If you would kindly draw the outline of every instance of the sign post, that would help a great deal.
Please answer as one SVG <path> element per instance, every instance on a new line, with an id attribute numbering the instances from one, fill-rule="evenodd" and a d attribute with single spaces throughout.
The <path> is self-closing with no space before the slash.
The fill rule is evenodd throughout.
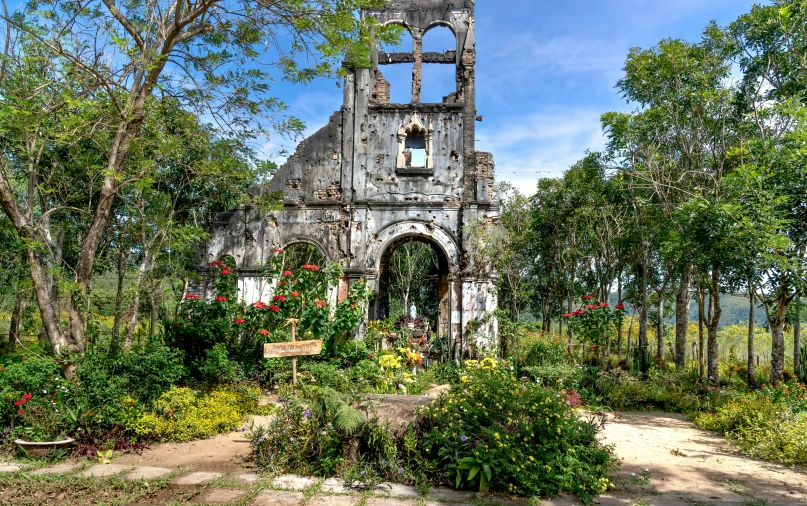
<path id="1" fill-rule="evenodd" d="M 268 343 L 264 344 L 264 358 L 273 358 L 292 357 L 292 363 L 293 383 L 296 387 L 297 381 L 296 356 L 303 356 L 318 355 L 322 352 L 323 340 L 296 342 L 296 327 L 300 320 L 292 319 L 287 321 L 291 326 L 291 343 Z"/>

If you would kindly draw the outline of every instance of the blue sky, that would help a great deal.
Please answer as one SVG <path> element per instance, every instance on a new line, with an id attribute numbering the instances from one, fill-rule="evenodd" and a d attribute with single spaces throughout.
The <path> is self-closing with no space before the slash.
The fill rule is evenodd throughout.
<path id="1" fill-rule="evenodd" d="M 477 84 L 477 108 L 485 120 L 477 125 L 477 149 L 494 153 L 498 181 L 511 181 L 525 193 L 532 193 L 539 178 L 560 176 L 569 166 L 584 156 L 585 151 L 601 149 L 605 145 L 598 119 L 603 112 L 630 109 L 614 87 L 621 74 L 625 56 L 632 46 L 649 47 L 668 37 L 697 40 L 703 28 L 711 19 L 725 25 L 748 11 L 754 2 L 749 0 L 477 0 L 476 17 L 478 61 L 476 70 Z M 283 97 L 291 108 L 290 112 L 307 122 L 307 135 L 325 125 L 329 116 L 341 106 L 342 92 L 333 81 L 322 80 L 307 86 L 282 87 Z M 453 78 L 453 69 L 447 67 L 424 70 L 424 93 L 440 96 L 446 94 Z M 397 91 L 409 86 L 411 67 L 392 70 L 393 65 L 381 68 L 393 83 L 393 102 Z M 443 50 L 448 48 L 447 38 L 438 32 L 429 32 L 423 50 Z M 296 142 L 274 139 L 272 145 L 276 150 L 280 143 L 292 152 Z"/>

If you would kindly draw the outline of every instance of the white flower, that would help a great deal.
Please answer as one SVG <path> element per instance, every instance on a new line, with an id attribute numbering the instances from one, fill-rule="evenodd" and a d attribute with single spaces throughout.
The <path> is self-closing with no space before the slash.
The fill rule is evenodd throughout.
<path id="1" fill-rule="evenodd" d="M 644 471 L 645 473 L 649 473 L 650 472 L 649 468 L 645 468 Z"/>

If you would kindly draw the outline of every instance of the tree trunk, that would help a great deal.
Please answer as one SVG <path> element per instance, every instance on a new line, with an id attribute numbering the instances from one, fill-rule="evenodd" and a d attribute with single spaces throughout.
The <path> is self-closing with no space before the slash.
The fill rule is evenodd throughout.
<path id="1" fill-rule="evenodd" d="M 122 317 L 122 305 L 126 268 L 126 264 L 123 245 L 121 244 L 119 248 L 119 252 L 117 266 L 117 286 L 115 302 L 114 315 L 112 333 L 112 347 L 113 353 L 117 351 L 120 344 L 120 329 Z"/>
<path id="2" fill-rule="evenodd" d="M 664 304 L 663 293 L 659 291 L 658 298 L 657 309 L 658 313 L 657 336 L 657 357 L 660 367 L 664 357 Z"/>
<path id="3" fill-rule="evenodd" d="M 793 323 L 793 329 L 794 351 L 793 359 L 794 367 L 794 374 L 798 374 L 801 369 L 801 349 L 800 326 L 800 293 L 797 292 L 795 300 L 796 305 L 795 310 L 795 319 Z"/>
<path id="4" fill-rule="evenodd" d="M 621 319 L 618 325 L 617 334 L 617 349 L 618 361 L 621 361 L 622 357 L 623 326 Z M 622 293 L 622 286 L 621 269 L 620 273 L 617 278 L 617 291 L 618 293 L 617 304 L 623 304 Z"/>
<path id="5" fill-rule="evenodd" d="M 711 282 L 709 310 L 709 317 L 707 322 L 708 338 L 708 374 L 709 378 L 715 385 L 719 385 L 718 350 L 717 332 L 719 326 L 722 309 L 720 305 L 719 283 L 720 275 L 720 268 L 713 265 L 711 275 Z"/>
<path id="6" fill-rule="evenodd" d="M 770 324 L 772 341 L 771 366 L 771 383 L 775 385 L 784 381 L 784 373 L 785 351 L 784 329 L 787 318 L 787 311 L 789 306 L 790 300 L 787 289 L 789 285 L 788 274 L 782 274 L 779 278 L 779 288 L 776 300 L 776 307 L 774 315 L 770 320 Z"/>
<path id="7" fill-rule="evenodd" d="M 21 323 L 22 301 L 22 296 L 20 291 L 18 289 L 15 299 L 15 303 L 10 320 L 10 325 L 8 339 L 8 346 L 9 350 L 13 350 L 19 337 Z"/>
<path id="8" fill-rule="evenodd" d="M 705 291 L 702 280 L 699 275 L 698 280 L 697 292 L 698 302 L 698 355 L 699 373 L 702 379 L 705 369 L 705 358 L 704 354 L 705 348 L 704 332 L 705 316 Z"/>
<path id="9" fill-rule="evenodd" d="M 146 249 L 138 271 L 138 276 L 134 288 L 134 298 L 132 308 L 132 312 L 125 339 L 124 346 L 126 350 L 131 349 L 132 339 L 137 323 L 139 315 L 140 295 L 143 280 L 148 266 L 149 258 L 148 250 Z"/>
<path id="10" fill-rule="evenodd" d="M 648 292 L 647 288 L 648 282 L 648 274 L 645 261 L 640 267 L 641 272 L 639 277 L 640 281 L 640 303 L 639 316 L 640 320 L 638 340 L 639 340 L 640 366 L 642 374 L 648 373 L 649 365 L 646 359 L 648 355 L 649 348 L 648 337 Z"/>
<path id="11" fill-rule="evenodd" d="M 677 370 L 683 370 L 686 366 L 686 354 L 687 334 L 689 321 L 688 318 L 691 299 L 690 284 L 691 286 L 691 266 L 687 265 L 682 272 L 678 292 L 676 296 L 676 301 L 675 318 L 676 324 L 675 347 L 675 361 Z"/>
<path id="12" fill-rule="evenodd" d="M 752 285 L 749 280 L 749 311 L 748 334 L 748 340 L 747 373 L 748 375 L 747 382 L 750 387 L 755 387 L 755 364 L 754 357 L 755 353 L 754 349 L 755 309 L 755 299 Z"/>
<path id="13" fill-rule="evenodd" d="M 155 290 L 150 291 L 149 295 L 150 303 L 150 320 L 149 335 L 152 339 L 155 335 L 155 330 L 157 315 Z"/>

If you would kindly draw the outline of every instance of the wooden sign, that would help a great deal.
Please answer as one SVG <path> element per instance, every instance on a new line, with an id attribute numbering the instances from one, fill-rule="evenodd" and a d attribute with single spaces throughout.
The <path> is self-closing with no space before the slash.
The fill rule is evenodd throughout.
<path id="1" fill-rule="evenodd" d="M 268 343 L 264 344 L 264 358 L 276 358 L 301 356 L 318 355 L 322 352 L 323 342 L 322 340 L 302 341 L 280 343 Z"/>

